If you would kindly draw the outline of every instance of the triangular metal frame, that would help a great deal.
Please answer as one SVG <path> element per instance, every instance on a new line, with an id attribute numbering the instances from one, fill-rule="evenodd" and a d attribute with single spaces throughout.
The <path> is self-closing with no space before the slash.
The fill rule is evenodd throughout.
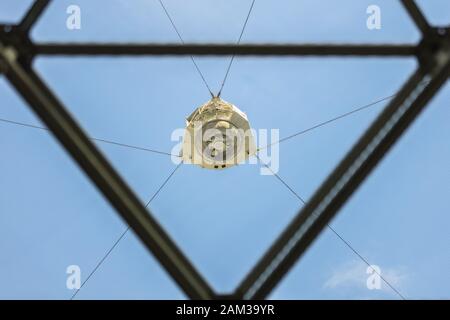
<path id="1" fill-rule="evenodd" d="M 365 45 L 300 44 L 280 45 L 273 44 L 255 45 L 201 44 L 79 44 L 33 43 L 28 34 L 51 0 L 36 0 L 20 23 L 16 25 L 0 24 L 0 70 L 13 86 L 89 177 L 92 181 L 190 299 L 265 299 L 333 217 L 425 107 L 450 75 L 450 27 L 431 27 L 413 0 L 401 0 L 403 6 L 423 35 L 418 45 Z M 419 63 L 419 67 L 323 183 L 241 283 L 232 295 L 217 294 L 210 286 L 168 235 L 91 141 L 60 101 L 32 68 L 32 61 L 38 55 L 54 56 L 93 55 L 123 56 L 152 55 L 242 55 L 265 56 L 387 56 L 416 57 Z"/>

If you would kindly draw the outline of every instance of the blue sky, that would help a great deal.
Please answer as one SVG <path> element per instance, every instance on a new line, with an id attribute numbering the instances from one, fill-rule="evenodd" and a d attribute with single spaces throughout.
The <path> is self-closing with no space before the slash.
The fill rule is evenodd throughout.
<path id="1" fill-rule="evenodd" d="M 80 266 L 84 278 L 127 227 L 52 136 L 45 132 L 0 122 L 0 299 L 69 299 L 73 293 L 66 288 L 66 267 L 75 264 Z M 380 266 L 383 275 L 408 299 L 450 298 L 450 214 L 449 87 L 448 83 L 332 222 L 332 226 L 373 264 Z M 154 215 L 215 289 L 222 292 L 231 292 L 297 212 L 302 205 L 274 176 L 261 176 L 257 165 L 244 165 L 221 171 L 211 171 L 184 164 L 149 207 Z M 169 138 L 174 129 L 183 127 L 185 117 L 210 97 L 188 57 L 92 58 L 60 58 L 38 58 L 34 66 L 90 136 L 171 152 L 174 142 Z M 415 59 L 339 58 L 272 58 L 237 57 L 222 96 L 245 112 L 254 128 L 279 129 L 281 138 L 396 92 L 416 66 Z M 420 35 L 397 1 L 279 1 L 257 0 L 242 42 L 416 43 Z M 62 1 L 53 2 L 32 32 L 34 41 L 55 41 L 178 42 L 176 35 L 156 0 Z M 365 268 L 354 254 L 329 230 L 325 230 L 271 295 L 275 299 L 398 299 L 397 295 L 383 283 L 381 290 L 367 290 Z M 281 144 L 279 175 L 306 200 L 383 108 L 381 104 Z M 78 299 L 185 299 L 184 295 L 133 234 L 129 233 L 78 295 Z M 166 5 L 186 42 L 236 42 L 251 1 L 185 1 L 165 0 Z M 175 167 L 168 156 L 96 143 L 145 203 Z M 4 79 L 0 78 L 0 118 L 42 125 Z M 199 65 L 212 89 L 218 89 L 230 58 L 197 58 Z M 447 24 L 450 20 L 450 3 L 438 0 L 418 1 L 433 24 Z M 32 1 L 0 0 L 0 21 L 17 21 Z M 80 5 L 82 12 L 82 29 L 73 32 L 65 28 L 66 8 L 71 4 Z M 382 30 L 370 31 L 366 28 L 366 7 L 371 4 L 380 5 L 382 17 Z"/>

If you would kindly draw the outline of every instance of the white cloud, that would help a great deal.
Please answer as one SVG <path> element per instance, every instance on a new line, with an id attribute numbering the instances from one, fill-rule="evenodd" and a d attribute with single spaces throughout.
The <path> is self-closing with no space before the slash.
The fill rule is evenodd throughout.
<path id="1" fill-rule="evenodd" d="M 364 262 L 357 260 L 352 260 L 334 269 L 330 277 L 324 282 L 324 288 L 331 289 L 335 289 L 352 288 L 369 290 L 367 287 L 367 280 L 370 275 L 366 271 L 368 267 Z M 382 265 L 378 265 L 381 269 L 381 276 L 389 282 L 393 287 L 402 292 L 409 277 L 404 268 L 388 268 Z M 393 293 L 393 290 L 381 279 L 381 290 L 387 293 Z"/>

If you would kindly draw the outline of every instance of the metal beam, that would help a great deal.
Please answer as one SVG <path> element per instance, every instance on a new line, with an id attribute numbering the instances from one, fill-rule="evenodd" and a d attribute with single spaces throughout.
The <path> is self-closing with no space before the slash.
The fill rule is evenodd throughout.
<path id="1" fill-rule="evenodd" d="M 447 50 L 445 54 L 441 52 L 432 57 L 434 66 L 432 70 L 421 68 L 414 73 L 408 81 L 364 134 L 302 209 L 237 288 L 235 294 L 245 299 L 264 299 L 279 282 L 311 244 L 348 199 L 370 173 L 418 115 L 441 86 L 445 83 L 450 73 L 450 54 Z"/>
<path id="2" fill-rule="evenodd" d="M 0 59 L 3 63 L 5 68 L 5 75 L 17 91 L 28 103 L 33 110 L 46 125 L 69 153 L 137 235 L 144 244 L 153 254 L 175 281 L 184 291 L 190 299 L 212 299 L 213 291 L 188 260 L 182 253 L 123 180 L 94 145 L 68 112 L 61 102 L 56 98 L 39 77 L 32 69 L 26 69 L 18 63 L 15 49 L 4 47 L 0 42 Z"/>
<path id="3" fill-rule="evenodd" d="M 424 36 L 429 33 L 429 32 L 431 28 L 426 19 L 418 7 L 414 0 L 403 0 L 401 1 L 405 9 L 415 24 L 421 32 L 423 36 Z"/>
<path id="4" fill-rule="evenodd" d="M 21 21 L 19 25 L 19 28 L 25 33 L 29 33 L 29 32 L 33 26 L 41 16 L 44 11 L 48 5 L 50 1 L 51 0 L 36 0 L 32 5 Z"/>
<path id="5" fill-rule="evenodd" d="M 60 55 L 70 56 L 75 55 L 102 56 L 101 55 L 113 56 L 130 55 L 134 56 L 149 55 L 194 55 L 198 56 L 209 55 L 217 56 L 228 55 L 255 56 L 357 56 L 361 57 L 372 56 L 390 56 L 397 57 L 414 56 L 417 50 L 415 45 L 405 44 L 394 45 L 384 44 L 377 45 L 363 44 L 261 44 L 186 44 L 182 45 L 178 44 L 138 44 L 134 43 L 122 44 L 107 43 L 103 44 L 91 43 L 39 43 L 35 45 L 35 53 L 39 55 L 45 55 L 49 56 Z"/>

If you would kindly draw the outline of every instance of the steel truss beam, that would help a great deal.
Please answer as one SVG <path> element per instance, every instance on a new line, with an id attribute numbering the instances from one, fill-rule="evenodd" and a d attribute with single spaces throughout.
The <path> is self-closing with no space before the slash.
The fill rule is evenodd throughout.
<path id="1" fill-rule="evenodd" d="M 70 56 L 85 55 L 89 56 L 106 55 L 114 56 L 127 55 L 137 56 L 142 55 L 195 55 L 200 56 L 209 55 L 219 56 L 228 55 L 255 56 L 358 56 L 362 57 L 383 56 L 392 56 L 396 57 L 414 56 L 416 53 L 416 46 L 407 44 L 401 45 L 378 45 L 360 44 L 356 45 L 308 44 L 244 44 L 240 45 L 224 44 L 133 44 L 77 44 L 43 43 L 35 45 L 35 53 L 41 55 L 63 55 Z"/>
<path id="2" fill-rule="evenodd" d="M 29 33 L 33 26 L 41 16 L 44 11 L 48 5 L 50 1 L 51 0 L 36 0 L 32 5 L 26 14 L 21 21 L 19 25 L 19 28 L 25 33 Z"/>
<path id="3" fill-rule="evenodd" d="M 401 0 L 406 10 L 423 34 L 422 41 L 417 45 L 366 45 L 298 44 L 283 45 L 265 44 L 254 45 L 196 44 L 177 45 L 173 44 L 34 44 L 29 37 L 29 32 L 51 0 L 36 0 L 18 26 L 0 25 L 0 69 L 18 92 L 28 103 L 30 107 L 41 119 L 112 205 L 188 296 L 193 299 L 230 298 L 259 299 L 265 298 L 289 270 L 405 131 L 448 78 L 450 73 L 450 28 L 431 28 L 413 0 Z M 86 55 L 90 56 L 105 55 L 242 55 L 265 56 L 396 56 L 400 57 L 417 56 L 420 66 L 400 91 L 353 147 L 261 259 L 231 295 L 217 295 L 183 254 L 85 134 L 63 105 L 30 67 L 35 55 Z"/>
<path id="4" fill-rule="evenodd" d="M 431 28 L 427 21 L 415 2 L 410 0 L 401 0 L 402 3 L 405 9 L 418 28 L 421 32 L 423 36 L 427 35 L 427 33 L 429 33 Z"/>
<path id="5" fill-rule="evenodd" d="M 16 53 L 13 48 L 5 48 L 0 43 L 0 58 L 5 65 L 5 75 L 16 90 L 28 103 L 31 109 L 35 112 L 84 171 L 145 245 L 154 255 L 176 282 L 185 292 L 188 297 L 195 299 L 209 299 L 213 297 L 213 291 L 143 205 L 102 154 L 98 150 L 61 103 L 32 69 L 27 69 L 18 63 Z"/>
<path id="6" fill-rule="evenodd" d="M 379 116 L 302 209 L 238 287 L 236 295 L 248 299 L 264 299 L 278 283 L 321 232 L 358 187 L 370 173 L 423 109 L 433 96 L 448 78 L 450 70 L 450 53 L 446 52 L 444 61 L 438 62 L 437 66 L 429 71 L 422 68 L 415 72 L 401 90 Z"/>

